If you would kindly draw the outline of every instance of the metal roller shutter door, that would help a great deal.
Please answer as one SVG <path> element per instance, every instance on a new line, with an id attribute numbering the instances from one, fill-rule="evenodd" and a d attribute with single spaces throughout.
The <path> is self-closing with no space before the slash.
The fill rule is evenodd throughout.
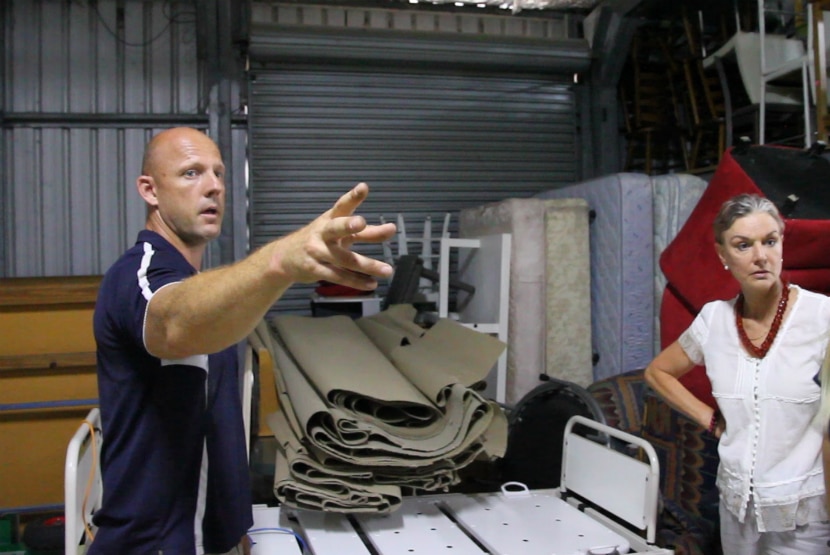
<path id="1" fill-rule="evenodd" d="M 562 75 L 475 70 L 441 67 L 394 67 L 387 63 L 361 64 L 282 64 L 267 61 L 252 70 L 250 94 L 251 206 L 251 246 L 255 248 L 297 229 L 327 209 L 354 184 L 365 180 L 371 187 L 370 197 L 359 212 L 374 224 L 382 217 L 393 221 L 398 212 L 404 215 L 409 236 L 420 235 L 425 217 L 431 217 L 436 234 L 446 212 L 454 214 L 450 229 L 455 235 L 457 213 L 461 209 L 510 197 L 527 197 L 537 192 L 571 183 L 578 179 L 577 104 L 571 79 Z M 281 312 L 308 313 L 312 285 L 292 287 L 274 308 Z M 360 251 L 380 257 L 381 246 L 365 245 Z"/>

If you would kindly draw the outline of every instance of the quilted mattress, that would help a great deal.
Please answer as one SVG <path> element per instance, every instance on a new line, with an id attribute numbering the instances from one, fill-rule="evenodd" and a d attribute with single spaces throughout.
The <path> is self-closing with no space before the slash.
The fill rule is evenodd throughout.
<path id="1" fill-rule="evenodd" d="M 629 371 L 644 368 L 660 349 L 659 308 L 666 281 L 659 269 L 659 256 L 686 220 L 706 186 L 706 182 L 696 176 L 680 174 L 653 177 L 635 173 L 618 173 L 539 193 L 536 198 L 581 198 L 587 201 L 593 218 L 590 227 L 591 292 L 593 348 L 598 356 L 593 377 L 598 380 Z"/>
<path id="2" fill-rule="evenodd" d="M 587 201 L 593 217 L 590 227 L 590 243 L 592 326 L 593 347 L 598 357 L 593 373 L 594 379 L 598 380 L 630 370 L 644 367 L 653 357 L 654 331 L 654 283 L 652 190 L 650 177 L 643 174 L 619 173 L 540 193 L 537 198 L 581 198 Z"/>
<path id="3" fill-rule="evenodd" d="M 705 180 L 691 174 L 671 174 L 652 177 L 653 209 L 653 249 L 655 274 L 654 301 L 654 354 L 662 349 L 661 340 L 660 309 L 667 280 L 660 267 L 659 260 L 662 253 L 678 233 L 701 198 L 708 184 Z"/>
<path id="4" fill-rule="evenodd" d="M 459 217 L 460 237 L 470 238 L 502 233 L 511 233 L 510 279 L 508 320 L 507 380 L 506 403 L 513 405 L 540 383 L 540 375 L 544 374 L 584 385 L 593 382 L 591 363 L 591 314 L 588 221 L 588 204 L 582 199 L 509 199 L 499 202 L 462 210 Z"/>

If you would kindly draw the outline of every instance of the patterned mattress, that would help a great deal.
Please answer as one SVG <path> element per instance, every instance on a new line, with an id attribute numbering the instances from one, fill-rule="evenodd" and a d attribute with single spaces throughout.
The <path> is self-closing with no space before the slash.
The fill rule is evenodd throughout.
<path id="1" fill-rule="evenodd" d="M 660 255 L 674 238 L 686 221 L 709 183 L 698 177 L 687 174 L 672 174 L 652 177 L 653 205 L 653 243 L 655 280 L 654 295 L 654 353 L 661 351 L 660 330 L 660 308 L 667 281 L 659 265 Z"/>
<path id="2" fill-rule="evenodd" d="M 657 261 L 661 252 L 680 228 L 705 188 L 706 182 L 695 176 L 681 174 L 652 177 L 644 174 L 618 173 L 540 193 L 535 197 L 544 199 L 559 198 L 581 198 L 587 201 L 594 218 L 590 227 L 591 292 L 593 349 L 599 357 L 594 368 L 594 379 L 598 380 L 632 370 L 644 368 L 659 349 L 659 305 L 665 283 Z"/>

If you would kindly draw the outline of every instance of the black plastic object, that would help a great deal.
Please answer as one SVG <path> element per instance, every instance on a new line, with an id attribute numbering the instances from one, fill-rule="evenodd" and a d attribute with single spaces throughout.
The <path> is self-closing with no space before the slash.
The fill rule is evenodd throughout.
<path id="1" fill-rule="evenodd" d="M 439 273 L 424 267 L 423 260 L 416 255 L 403 255 L 397 259 L 393 278 L 382 306 L 383 310 L 394 304 L 412 304 L 417 300 L 420 281 L 422 277 L 438 283 L 440 277 Z M 451 278 L 448 284 L 450 288 L 461 290 L 473 295 L 476 289 L 473 285 Z"/>
<path id="2" fill-rule="evenodd" d="M 500 477 L 502 481 L 519 481 L 533 489 L 558 487 L 561 480 L 561 467 L 565 426 L 572 416 L 580 415 L 605 424 L 605 417 L 595 398 L 584 388 L 574 383 L 550 377 L 547 381 L 526 394 L 508 415 L 508 442 L 505 455 L 501 462 Z"/>
<path id="3" fill-rule="evenodd" d="M 65 551 L 65 521 L 62 515 L 44 517 L 34 520 L 26 524 L 22 537 L 23 544 L 27 547 L 27 552 L 31 555 L 62 555 Z"/>

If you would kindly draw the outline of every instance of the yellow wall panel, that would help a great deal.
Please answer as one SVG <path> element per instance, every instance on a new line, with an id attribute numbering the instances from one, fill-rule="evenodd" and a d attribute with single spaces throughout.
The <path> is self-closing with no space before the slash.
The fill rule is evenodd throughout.
<path id="1" fill-rule="evenodd" d="M 74 369 L 70 372 L 56 372 L 52 371 L 38 372 L 32 371 L 4 372 L 0 378 L 0 404 L 25 403 L 97 398 L 97 384 L 96 371 L 94 367 L 80 369 Z M 3 417 L 0 412 L 0 421 Z"/>
<path id="2" fill-rule="evenodd" d="M 34 310 L 15 312 L 0 312 L 0 355 L 19 355 L 35 353 L 55 353 L 95 351 L 95 344 L 92 329 L 93 308 L 84 309 L 52 310 Z"/>
<path id="3" fill-rule="evenodd" d="M 71 438 L 93 405 L 70 407 L 54 406 L 55 403 L 97 399 L 92 318 L 100 276 L 58 278 L 24 278 L 0 279 L 0 409 L 0 510 L 62 504 L 64 495 L 63 478 L 66 449 Z M 54 403 L 43 408 L 18 408 L 29 403 Z"/>
<path id="4" fill-rule="evenodd" d="M 90 409 L 84 408 L 43 413 L 17 413 L 13 415 L 5 414 L 0 417 L 0 489 L 0 509 L 44 505 L 63 504 L 63 484 L 65 456 L 68 443 Z"/>

